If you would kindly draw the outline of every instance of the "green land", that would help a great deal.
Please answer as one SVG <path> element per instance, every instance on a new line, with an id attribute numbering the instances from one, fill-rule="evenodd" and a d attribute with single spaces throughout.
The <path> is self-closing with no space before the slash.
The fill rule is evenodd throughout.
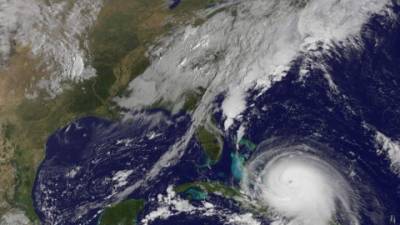
<path id="1" fill-rule="evenodd" d="M 144 205 L 144 201 L 142 200 L 126 200 L 122 202 L 110 207 L 109 208 L 108 206 L 102 214 L 99 221 L 99 225 L 133 225 L 137 224 L 137 216 L 143 209 Z"/>
<path id="2" fill-rule="evenodd" d="M 253 151 L 256 149 L 257 145 L 250 141 L 250 140 L 243 138 L 239 141 L 239 145 L 244 145 L 248 150 Z"/>
<path id="3" fill-rule="evenodd" d="M 199 201 L 207 200 L 208 196 L 211 194 L 217 195 L 232 200 L 238 204 L 242 207 L 247 209 L 256 214 L 262 216 L 268 215 L 269 211 L 267 207 L 259 204 L 249 199 L 246 195 L 242 193 L 237 189 L 233 187 L 214 181 L 198 181 L 182 184 L 173 188 L 175 192 L 182 195 L 186 198 L 190 200 Z"/>
<path id="4" fill-rule="evenodd" d="M 90 32 L 89 50 L 93 65 L 97 71 L 98 76 L 80 83 L 70 83 L 65 85 L 70 87 L 61 94 L 54 98 L 49 98 L 46 92 L 40 92 L 38 98 L 31 100 L 25 99 L 24 91 L 34 86 L 34 82 L 40 78 L 47 76 L 48 71 L 37 67 L 41 59 L 36 58 L 29 54 L 29 49 L 21 48 L 16 50 L 10 61 L 9 69 L 0 71 L 0 75 L 6 74 L 10 79 L 0 81 L 0 100 L 0 142 L 7 145 L 0 145 L 0 156 L 5 155 L 0 164 L 0 181 L 6 181 L 0 189 L 0 215 L 11 208 L 21 208 L 35 225 L 39 223 L 33 208 L 31 193 L 34 180 L 38 166 L 44 156 L 44 146 L 49 135 L 59 128 L 67 124 L 74 119 L 85 116 L 99 116 L 111 119 L 119 118 L 118 107 L 113 103 L 112 98 L 123 95 L 130 81 L 143 72 L 149 64 L 145 53 L 149 46 L 159 37 L 171 31 L 174 27 L 189 23 L 195 24 L 202 20 L 194 13 L 198 10 L 203 9 L 214 1 L 192 0 L 187 0 L 174 10 L 167 10 L 164 0 L 149 1 L 145 0 L 111 0 L 105 2 L 95 25 Z M 212 160 L 217 160 L 220 154 L 213 135 L 204 129 L 200 129 L 198 134 Z M 200 94 L 196 92 L 193 96 L 188 97 L 186 108 L 191 111 L 197 104 Z M 9 97 L 9 93 L 14 93 L 13 97 Z"/>
<path id="5" fill-rule="evenodd" d="M 200 143 L 207 156 L 211 161 L 212 164 L 216 163 L 219 160 L 222 153 L 222 147 L 219 140 L 218 139 L 218 135 L 213 132 L 202 126 L 198 128 L 196 132 L 196 136 Z"/>
<path id="6" fill-rule="evenodd" d="M 205 91 L 203 88 L 199 88 L 196 90 L 191 91 L 185 94 L 185 102 L 183 108 L 186 111 L 190 112 L 194 110 L 198 105 Z"/>
<path id="7" fill-rule="evenodd" d="M 180 193 L 185 193 L 189 190 L 195 189 L 200 190 L 206 193 L 220 195 L 229 198 L 240 197 L 241 193 L 237 190 L 231 187 L 225 185 L 218 182 L 214 182 L 198 181 L 200 182 L 187 183 L 177 186 L 174 188 L 175 192 Z"/>

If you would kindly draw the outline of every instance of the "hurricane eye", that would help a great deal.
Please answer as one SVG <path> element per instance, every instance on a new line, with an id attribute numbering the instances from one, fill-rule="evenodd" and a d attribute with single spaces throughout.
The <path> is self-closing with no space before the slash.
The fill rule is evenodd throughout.
<path id="1" fill-rule="evenodd" d="M 354 207 L 351 199 L 354 194 L 350 185 L 347 180 L 334 166 L 322 159 L 314 155 L 307 153 L 295 148 L 284 148 L 281 154 L 269 156 L 268 150 L 249 162 L 245 173 L 251 173 L 253 178 L 262 177 L 262 181 L 256 183 L 251 179 L 243 181 L 241 185 L 246 191 L 250 188 L 260 190 L 254 198 L 290 220 L 297 221 L 295 224 L 305 224 L 309 225 L 313 224 L 326 225 L 330 224 L 339 209 L 337 208 L 338 202 L 348 218 L 351 218 L 358 213 L 352 210 Z M 258 164 L 264 165 L 263 170 L 253 170 Z"/>

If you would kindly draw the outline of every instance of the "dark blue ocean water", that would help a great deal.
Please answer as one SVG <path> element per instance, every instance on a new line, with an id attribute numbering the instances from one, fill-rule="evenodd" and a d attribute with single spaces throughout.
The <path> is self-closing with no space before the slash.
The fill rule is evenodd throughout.
<path id="1" fill-rule="evenodd" d="M 236 122 L 225 134 L 223 154 L 221 160 L 210 168 L 200 167 L 207 161 L 197 141 L 193 137 L 178 164 L 164 171 L 157 179 L 129 194 L 128 197 L 150 199 L 165 191 L 168 185 L 197 180 L 217 180 L 228 185 L 237 186 L 238 182 L 232 174 L 232 153 L 241 155 L 245 158 L 251 157 L 252 151 L 243 145 L 236 149 L 236 132 L 240 124 L 246 124 L 245 138 L 257 145 L 266 140 L 273 138 L 281 141 L 312 142 L 319 143 L 322 156 L 325 149 L 332 149 L 335 154 L 329 155 L 330 159 L 346 167 L 352 165 L 364 184 L 354 183 L 361 194 L 362 209 L 360 219 L 362 225 L 390 225 L 390 214 L 400 220 L 400 178 L 391 170 L 390 162 L 385 154 L 377 155 L 376 129 L 392 139 L 400 139 L 400 9 L 395 5 L 393 17 L 383 16 L 373 16 L 363 28 L 359 45 L 353 48 L 339 43 L 332 49 L 321 56 L 315 57 L 312 53 L 300 55 L 293 63 L 286 77 L 281 81 L 274 84 L 271 89 L 261 95 L 258 90 L 253 90 L 248 97 L 248 107 L 241 120 Z M 115 199 L 107 197 L 115 193 L 122 193 L 125 187 L 118 187 L 112 179 L 118 171 L 132 171 L 126 180 L 128 186 L 145 179 L 144 174 L 149 171 L 163 154 L 184 135 L 191 123 L 190 116 L 183 113 L 173 115 L 161 110 L 153 110 L 136 113 L 129 122 L 115 122 L 92 117 L 82 118 L 59 130 L 49 137 L 46 147 L 46 157 L 39 169 L 33 191 L 33 195 L 36 211 L 45 224 L 96 224 L 98 212 Z M 164 220 L 157 220 L 152 224 L 223 224 L 217 217 L 206 217 L 199 215 L 180 214 Z M 304 80 L 299 77 L 300 66 L 311 58 L 314 63 L 324 65 L 337 88 L 331 88 L 323 70 L 314 66 Z M 220 105 L 224 98 L 222 94 L 216 98 L 214 116 L 218 126 L 222 128 L 224 120 Z M 233 212 L 241 211 L 231 202 L 211 196 L 210 201 Z M 140 216 L 142 218 L 157 207 L 157 202 L 150 202 Z"/>
<path id="2" fill-rule="evenodd" d="M 123 192 L 128 185 L 144 179 L 144 176 L 157 160 L 185 133 L 191 119 L 185 114 L 172 115 L 162 110 L 153 110 L 134 114 L 130 120 L 122 122 L 115 122 L 93 117 L 82 118 L 59 130 L 49 137 L 46 147 L 46 156 L 38 171 L 33 193 L 37 213 L 45 224 L 60 224 L 97 223 L 93 219 L 99 209 L 103 208 L 108 204 L 116 200 L 107 196 Z M 130 171 L 126 179 L 126 185 L 119 186 L 119 182 L 113 179 L 118 171 Z M 149 189 L 143 187 L 129 195 L 149 193 Z M 162 179 L 158 179 L 160 191 L 169 183 Z M 184 180 L 186 176 L 192 176 L 189 169 L 186 175 L 181 173 L 180 179 Z M 170 179 L 167 174 L 164 179 Z M 184 162 L 179 166 L 185 166 Z M 158 190 L 152 189 L 155 193 Z"/>
<path id="3" fill-rule="evenodd" d="M 181 2 L 181 0 L 170 0 L 168 1 L 169 7 L 169 9 L 173 9 L 177 7 Z"/>

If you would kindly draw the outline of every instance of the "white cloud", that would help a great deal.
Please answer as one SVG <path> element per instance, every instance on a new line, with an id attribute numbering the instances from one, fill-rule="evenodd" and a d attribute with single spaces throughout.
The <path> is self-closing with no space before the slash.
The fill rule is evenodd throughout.
<path id="1" fill-rule="evenodd" d="M 247 213 L 243 214 L 233 213 L 228 209 L 218 208 L 210 202 L 203 201 L 201 206 L 194 206 L 187 200 L 181 198 L 173 191 L 173 187 L 169 186 L 167 189 L 167 194 L 163 195 L 159 194 L 157 197 L 159 207 L 147 214 L 141 221 L 142 225 L 146 225 L 157 219 L 166 219 L 174 215 L 184 213 L 201 217 L 201 216 L 208 217 L 216 217 L 224 221 L 228 224 L 237 225 L 258 225 L 261 223 L 255 219 L 251 213 Z"/>
<path id="2" fill-rule="evenodd" d="M 376 130 L 376 134 L 375 138 L 378 145 L 377 147 L 378 149 L 378 154 L 386 154 L 389 159 L 390 159 L 391 163 L 392 170 L 399 175 L 400 175 L 400 141 L 393 140 L 382 133 Z"/>
<path id="3" fill-rule="evenodd" d="M 126 185 L 127 183 L 127 178 L 135 171 L 131 170 L 122 170 L 124 171 L 119 171 L 116 173 L 114 175 L 112 179 L 116 184 L 115 183 L 115 187 L 121 187 Z"/>
<path id="4" fill-rule="evenodd" d="M 152 104 L 162 99 L 172 102 L 179 102 L 185 92 L 200 86 L 207 89 L 200 105 L 194 113 L 195 120 L 202 120 L 209 110 L 215 96 L 223 92 L 227 93 L 223 106 L 223 112 L 227 119 L 225 123 L 225 129 L 229 128 L 233 121 L 246 107 L 246 92 L 255 86 L 266 90 L 275 82 L 280 80 L 284 77 L 291 62 L 300 52 L 315 48 L 316 42 L 322 42 L 327 49 L 332 41 L 343 41 L 348 38 L 359 33 L 362 25 L 369 18 L 372 13 L 376 13 L 383 9 L 387 1 L 377 0 L 311 0 L 303 7 L 295 6 L 294 1 L 284 0 L 267 1 L 263 0 L 247 0 L 239 3 L 235 8 L 237 12 L 235 17 L 228 9 L 216 15 L 198 27 L 187 27 L 170 37 L 165 38 L 164 43 L 150 52 L 152 61 L 151 66 L 140 76 L 130 83 L 129 88 L 131 95 L 126 98 L 116 99 L 121 106 L 128 108 L 139 107 Z"/>
<path id="5" fill-rule="evenodd" d="M 89 28 L 93 24 L 102 5 L 102 0 L 87 0 L 77 1 L 71 5 L 71 1 L 62 1 L 55 3 L 48 4 L 42 1 L 36 0 L 0 0 L 0 68 L 5 66 L 11 51 L 12 46 L 14 41 L 18 44 L 31 47 L 33 55 L 44 58 L 42 63 L 52 72 L 50 79 L 41 81 L 40 85 L 54 94 L 61 91 L 60 82 L 67 80 L 81 80 L 91 76 L 96 75 L 94 69 L 87 64 L 86 55 L 81 46 L 88 44 L 83 40 L 87 39 L 85 35 Z"/>
<path id="6" fill-rule="evenodd" d="M 29 219 L 26 216 L 22 211 L 18 210 L 11 210 L 6 213 L 0 218 L 0 225 L 29 225 L 30 223 Z"/>

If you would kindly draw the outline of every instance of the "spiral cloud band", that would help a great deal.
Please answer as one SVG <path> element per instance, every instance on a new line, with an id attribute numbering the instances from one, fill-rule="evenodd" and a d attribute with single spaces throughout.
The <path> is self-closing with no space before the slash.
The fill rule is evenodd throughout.
<path id="1" fill-rule="evenodd" d="M 304 145 L 298 145 L 294 146 L 287 146 L 283 148 L 268 149 L 249 160 L 245 170 L 245 177 L 242 182 L 242 187 L 251 197 L 265 205 L 285 224 L 298 225 L 328 225 L 334 222 L 342 224 L 358 224 L 357 215 L 356 194 L 347 180 L 335 167 L 315 154 L 310 146 Z"/>

